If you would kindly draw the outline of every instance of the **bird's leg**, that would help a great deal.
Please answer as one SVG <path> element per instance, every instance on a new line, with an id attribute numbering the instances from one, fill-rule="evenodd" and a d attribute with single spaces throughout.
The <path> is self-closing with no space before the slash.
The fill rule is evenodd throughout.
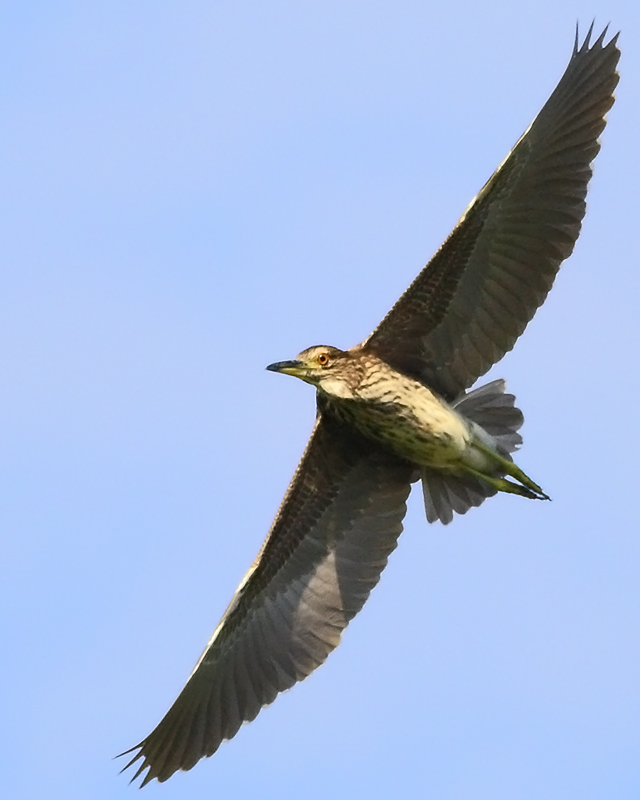
<path id="1" fill-rule="evenodd" d="M 537 493 L 526 487 L 503 478 L 491 476 L 471 468 L 467 467 L 466 472 L 475 476 L 496 489 L 497 491 L 514 494 L 520 496 L 530 499 L 549 499 L 546 494 L 541 492 Z"/>
<path id="2" fill-rule="evenodd" d="M 542 499 L 550 500 L 550 497 L 533 481 L 513 462 L 508 462 L 508 468 L 507 473 L 513 477 L 526 487 L 534 492 Z"/>
<path id="3" fill-rule="evenodd" d="M 514 478 L 523 486 L 519 486 L 503 478 L 492 478 L 480 472 L 475 472 L 476 476 L 481 478 L 500 491 L 512 493 L 532 498 L 550 500 L 550 497 L 511 460 L 502 456 L 489 448 L 480 441 L 476 440 L 474 445 L 498 464 L 504 471 L 508 475 Z M 513 488 L 504 488 L 497 483 L 500 483 Z M 515 489 L 525 489 L 529 492 L 517 491 Z"/>

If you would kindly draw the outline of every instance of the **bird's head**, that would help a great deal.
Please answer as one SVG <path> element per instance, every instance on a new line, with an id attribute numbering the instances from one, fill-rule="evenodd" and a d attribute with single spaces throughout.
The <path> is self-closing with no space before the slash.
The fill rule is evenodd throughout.
<path id="1" fill-rule="evenodd" d="M 293 360 L 278 362 L 268 365 L 267 370 L 295 376 L 306 382 L 315 386 L 328 395 L 345 399 L 350 399 L 354 397 L 353 390 L 359 379 L 358 371 L 351 354 L 334 347 L 322 345 L 311 347 L 303 351 Z"/>

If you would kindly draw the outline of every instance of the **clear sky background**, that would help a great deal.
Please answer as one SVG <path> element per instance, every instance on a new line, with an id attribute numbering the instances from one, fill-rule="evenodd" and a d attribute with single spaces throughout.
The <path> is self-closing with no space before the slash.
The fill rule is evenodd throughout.
<path id="1" fill-rule="evenodd" d="M 110 800 L 137 796 L 111 757 L 145 737 L 174 700 L 268 529 L 313 424 L 313 390 L 263 368 L 317 342 L 349 347 L 366 336 L 418 272 L 547 98 L 570 58 L 576 21 L 621 29 L 622 77 L 596 166 L 583 233 L 545 305 L 511 353 L 490 374 L 506 377 L 526 417 L 520 464 L 554 499 L 550 504 L 498 496 L 446 528 L 426 523 L 419 493 L 413 494 L 401 542 L 373 596 L 324 667 L 278 700 L 210 759 L 143 794 L 160 798 L 424 798 L 436 800 L 625 800 L 640 797 L 640 628 L 638 218 L 640 99 L 640 7 L 635 1 L 494 3 L 349 0 L 29 2 L 0 4 L 0 614 L 2 618 L 0 795 L 12 799 Z"/>

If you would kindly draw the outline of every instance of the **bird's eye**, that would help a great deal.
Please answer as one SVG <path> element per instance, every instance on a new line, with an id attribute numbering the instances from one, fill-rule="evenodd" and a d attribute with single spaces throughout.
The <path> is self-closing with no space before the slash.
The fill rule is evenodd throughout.
<path id="1" fill-rule="evenodd" d="M 329 358 L 327 354 L 326 353 L 322 353 L 317 356 L 317 363 L 321 366 L 325 366 L 329 363 Z"/>

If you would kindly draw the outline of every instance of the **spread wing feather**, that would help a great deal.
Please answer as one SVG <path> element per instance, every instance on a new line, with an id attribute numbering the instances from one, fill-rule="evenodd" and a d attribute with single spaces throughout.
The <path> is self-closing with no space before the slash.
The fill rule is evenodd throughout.
<path id="1" fill-rule="evenodd" d="M 134 779 L 147 770 L 142 786 L 155 778 L 164 782 L 176 771 L 191 769 L 201 757 L 213 755 L 223 740 L 233 738 L 242 723 L 254 719 L 262 707 L 316 669 L 339 643 L 343 629 L 363 605 L 380 576 L 400 534 L 412 477 L 412 467 L 378 448 L 332 418 L 319 414 L 314 431 L 259 555 L 242 582 L 181 694 L 153 732 L 130 752 L 137 751 L 127 766 L 142 760 Z"/>
<path id="2" fill-rule="evenodd" d="M 614 102 L 613 92 L 618 82 L 616 35 L 604 46 L 605 30 L 590 47 L 591 28 L 581 47 L 577 42 L 565 73 L 541 112 L 462 216 L 452 233 L 372 334 L 361 346 L 372 350 L 395 367 L 419 378 L 451 401 L 510 350 L 550 290 L 561 262 L 571 254 L 581 227 L 592 163 L 600 148 L 598 138 L 605 126 L 605 115 Z"/>

